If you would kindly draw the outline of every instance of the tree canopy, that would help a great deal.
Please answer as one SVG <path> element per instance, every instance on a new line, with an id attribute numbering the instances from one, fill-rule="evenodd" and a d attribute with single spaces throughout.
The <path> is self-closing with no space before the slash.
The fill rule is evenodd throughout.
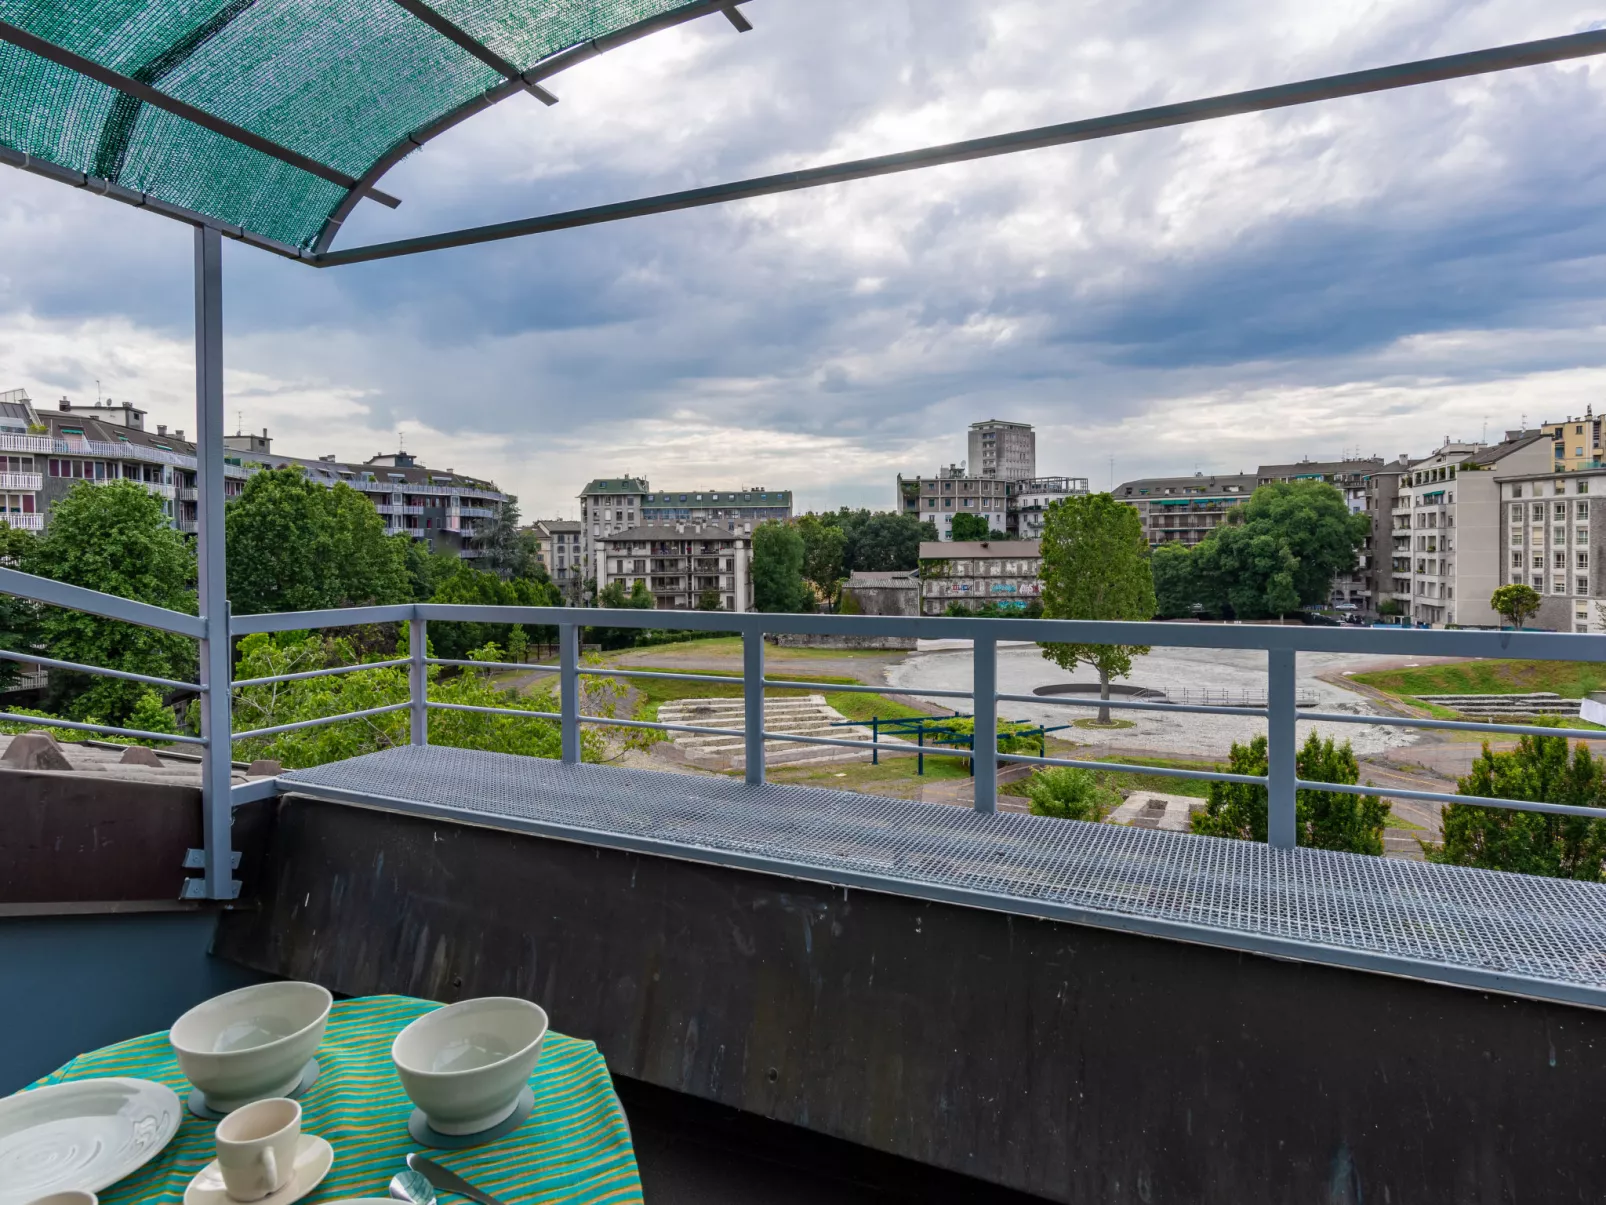
<path id="1" fill-rule="evenodd" d="M 384 521 L 366 497 L 341 482 L 329 488 L 312 480 L 299 467 L 258 472 L 248 479 L 241 494 L 226 507 L 227 572 L 229 596 L 235 613 L 282 612 L 411 601 L 419 566 L 407 535 L 387 536 Z"/>
<path id="2" fill-rule="evenodd" d="M 1047 507 L 1041 544 L 1042 611 L 1044 618 L 1142 621 L 1154 618 L 1155 593 L 1142 526 L 1136 510 L 1105 493 L 1060 499 Z M 1068 671 L 1085 662 L 1099 672 L 1102 699 L 1108 702 L 1110 678 L 1129 675 L 1133 657 L 1147 653 L 1149 647 L 1075 643 L 1043 643 L 1044 655 Z M 1098 723 L 1110 723 L 1109 707 L 1100 707 Z"/>
<path id="3" fill-rule="evenodd" d="M 1162 615 L 1175 616 L 1189 613 L 1196 602 L 1211 614 L 1247 619 L 1277 616 L 1328 600 L 1335 575 L 1354 569 L 1357 553 L 1370 530 L 1370 520 L 1363 514 L 1351 514 L 1341 492 L 1320 480 L 1260 485 L 1246 502 L 1228 511 L 1224 522 L 1193 547 L 1167 553 L 1156 565 L 1156 587 Z"/>
<path id="4" fill-rule="evenodd" d="M 429 602 L 441 603 L 510 606 L 561 606 L 561 598 L 556 587 L 544 577 L 504 579 L 493 573 L 481 571 L 458 559 L 452 573 L 440 580 Z M 526 645 L 530 640 L 551 643 L 555 638 L 555 629 L 550 625 L 523 625 L 434 621 L 429 624 L 430 640 L 440 650 L 436 655 L 450 659 L 466 659 L 471 650 L 493 642 L 506 649 L 514 641 L 513 632 L 521 632 Z"/>
<path id="5" fill-rule="evenodd" d="M 754 529 L 752 544 L 752 577 L 754 609 L 761 612 L 800 612 L 813 610 L 813 596 L 804 579 L 805 551 L 804 538 L 794 525 L 770 519 Z"/>
<path id="6" fill-rule="evenodd" d="M 1296 792 L 1296 842 L 1298 846 L 1379 855 L 1383 852 L 1382 836 L 1390 808 L 1380 797 L 1302 788 Z M 1226 782 L 1211 782 L 1206 810 L 1193 815 L 1192 828 L 1198 834 L 1265 842 L 1268 836 L 1268 792 L 1264 786 Z M 1322 740 L 1313 731 L 1296 753 L 1296 775 L 1306 781 L 1357 784 L 1358 766 L 1349 742 L 1338 745 L 1330 738 Z M 1234 742 L 1230 748 L 1228 772 L 1262 777 L 1268 773 L 1268 739 L 1262 735 L 1254 737 L 1247 746 Z"/>
<path id="7" fill-rule="evenodd" d="M 79 483 L 53 506 L 50 521 L 42 533 L 21 546 L 21 567 L 25 572 L 181 612 L 196 614 L 194 550 L 170 524 L 161 500 L 133 481 L 101 484 Z M 61 608 L 47 607 L 38 609 L 34 637 L 54 658 L 155 676 L 193 681 L 197 670 L 196 644 L 187 638 Z M 122 726 L 148 687 L 139 683 L 53 671 L 47 706 L 69 718 Z"/>
<path id="8" fill-rule="evenodd" d="M 1520 736 L 1516 749 L 1508 752 L 1492 751 L 1487 742 L 1458 787 L 1459 794 L 1602 808 L 1601 820 L 1464 804 L 1447 804 L 1441 815 L 1443 844 L 1425 849 L 1429 861 L 1561 878 L 1595 881 L 1606 879 L 1606 760 L 1593 755 L 1582 741 L 1570 750 L 1567 738 L 1560 736 Z"/>
<path id="9" fill-rule="evenodd" d="M 834 604 L 845 575 L 845 561 L 847 546 L 846 532 L 838 525 L 825 523 L 818 516 L 811 513 L 800 516 L 795 525 L 804 545 L 802 573 L 806 582 L 812 586 L 822 600 Z"/>
<path id="10" fill-rule="evenodd" d="M 1541 596 L 1531 587 L 1523 583 L 1514 583 L 1499 587 L 1493 593 L 1490 600 L 1490 607 L 1515 628 L 1521 629 L 1526 621 L 1539 611 L 1542 601 Z"/>
<path id="11" fill-rule="evenodd" d="M 919 546 L 922 541 L 936 541 L 939 537 L 934 524 L 907 513 L 881 512 L 844 507 L 834 512 L 825 512 L 817 517 L 824 526 L 840 528 L 844 535 L 843 573 L 913 570 L 919 566 Z"/>

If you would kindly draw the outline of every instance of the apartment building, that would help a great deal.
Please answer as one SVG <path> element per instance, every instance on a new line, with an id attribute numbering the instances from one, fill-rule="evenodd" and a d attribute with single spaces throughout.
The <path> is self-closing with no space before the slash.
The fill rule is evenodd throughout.
<path id="1" fill-rule="evenodd" d="M 1502 567 L 1499 584 L 1526 583 L 1543 596 L 1539 612 L 1529 624 L 1555 630 L 1585 633 L 1606 631 L 1606 583 L 1600 569 L 1606 538 L 1606 524 L 1594 523 L 1606 501 L 1606 470 L 1598 467 L 1563 473 L 1514 475 L 1500 479 Z"/>
<path id="2" fill-rule="evenodd" d="M 905 478 L 900 474 L 897 478 L 897 509 L 934 524 L 941 540 L 951 540 L 953 516 L 964 512 L 986 519 L 990 529 L 1009 534 L 1016 532 L 1013 504 L 1018 483 L 999 477 L 980 477 L 968 475 L 962 465 L 949 465 L 930 477 Z"/>
<path id="3" fill-rule="evenodd" d="M 1510 431 L 1500 443 L 1492 446 L 1448 442 L 1432 455 L 1412 464 L 1400 483 L 1391 532 L 1392 596 L 1412 622 L 1431 625 L 1496 626 L 1500 621 L 1489 605 L 1490 595 L 1508 577 L 1509 515 L 1503 514 L 1502 485 L 1506 478 L 1523 479 L 1552 470 L 1552 442 L 1543 431 Z"/>
<path id="4" fill-rule="evenodd" d="M 1209 475 L 1197 472 L 1190 477 L 1141 479 L 1121 484 L 1113 493 L 1116 498 L 1133 506 L 1138 512 L 1145 536 L 1151 548 L 1170 542 L 1195 545 L 1223 522 L 1228 511 L 1250 497 L 1259 481 L 1255 474 Z"/>
<path id="5" fill-rule="evenodd" d="M 756 486 L 741 490 L 653 490 L 646 479 L 626 476 L 592 480 L 580 493 L 582 554 L 591 578 L 601 584 L 604 575 L 598 565 L 601 538 L 641 524 L 691 524 L 722 527 L 728 532 L 750 535 L 755 525 L 770 520 L 789 521 L 793 516 L 793 493 Z"/>
<path id="6" fill-rule="evenodd" d="M 578 520 L 537 520 L 529 529 L 536 538 L 538 554 L 551 579 L 559 587 L 569 605 L 578 605 L 585 576 L 581 537 L 582 525 Z"/>
<path id="7" fill-rule="evenodd" d="M 953 541 L 923 542 L 920 546 L 920 607 L 923 615 L 941 615 L 956 602 L 970 611 L 990 603 L 1005 609 L 1025 609 L 1031 600 L 1040 596 L 1040 544 L 1036 541 L 1011 540 L 1007 541 Z"/>
<path id="8" fill-rule="evenodd" d="M 1089 493 L 1088 479 L 1075 477 L 1049 477 L 1025 480 L 1015 483 L 1012 501 L 1016 519 L 1014 528 L 1020 539 L 1039 540 L 1042 535 L 1047 508 L 1054 503 L 1070 497 L 1083 496 Z"/>
<path id="9" fill-rule="evenodd" d="M 978 478 L 1001 479 L 1007 481 L 1024 481 L 1036 478 L 1036 459 L 1035 432 L 1030 424 L 990 419 L 970 425 L 968 436 L 968 469 Z"/>
<path id="10" fill-rule="evenodd" d="M 1552 444 L 1552 469 L 1557 472 L 1574 472 L 1602 467 L 1601 420 L 1593 416 L 1591 404 L 1583 417 L 1570 417 L 1561 421 L 1541 423 L 1540 429 Z"/>
<path id="11" fill-rule="evenodd" d="M 731 531 L 722 526 L 681 523 L 667 524 L 653 523 L 597 536 L 597 583 L 599 592 L 616 581 L 630 592 L 637 582 L 645 582 L 659 610 L 713 609 L 742 613 L 751 609 L 750 558 L 752 541 L 748 533 Z"/>
<path id="12" fill-rule="evenodd" d="M 64 398 L 52 409 L 34 407 L 22 390 L 0 395 L 0 508 L 10 525 L 41 531 L 52 504 L 80 481 L 134 480 L 162 500 L 165 512 L 178 530 L 189 533 L 197 531 L 195 443 L 162 424 L 147 432 L 144 411 L 127 403 L 75 404 Z M 341 481 L 366 496 L 385 519 L 387 532 L 427 541 L 433 549 L 473 559 L 482 555 L 472 542 L 509 499 L 490 483 L 471 477 L 428 469 L 404 452 L 376 456 L 361 464 L 338 462 L 333 456 L 310 459 L 275 454 L 267 431 L 225 437 L 225 498 L 239 496 L 249 475 L 267 468 L 298 467 L 313 480 L 331 486 Z"/>

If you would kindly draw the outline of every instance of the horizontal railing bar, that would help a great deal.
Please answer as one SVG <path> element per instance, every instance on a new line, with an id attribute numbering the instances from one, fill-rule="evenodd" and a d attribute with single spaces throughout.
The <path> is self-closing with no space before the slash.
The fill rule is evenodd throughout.
<path id="1" fill-rule="evenodd" d="M 411 660 L 405 657 L 386 661 L 333 667 L 287 674 L 232 681 L 231 686 L 235 688 L 300 680 L 409 665 Z"/>
<path id="2" fill-rule="evenodd" d="M 1221 772 L 1197 771 L 1136 765 L 999 753 L 998 761 L 1032 765 L 1061 766 L 1122 773 L 1152 774 L 1156 776 L 1199 781 L 1216 781 L 1265 786 L 1269 780 L 1264 776 L 1251 776 Z"/>
<path id="3" fill-rule="evenodd" d="M 686 733 L 740 737 L 745 736 L 745 730 L 681 725 L 651 721 L 641 721 L 618 719 L 582 713 L 577 717 L 581 723 Z"/>
<path id="4" fill-rule="evenodd" d="M 7 650 L 0 650 L 0 660 L 39 665 L 54 668 L 81 672 L 178 689 L 197 691 L 202 689 L 198 684 L 59 660 Z"/>
<path id="5" fill-rule="evenodd" d="M 160 742 L 204 745 L 208 742 L 205 738 L 176 734 L 158 733 L 56 719 L 52 717 L 41 717 L 0 711 L 0 721 L 14 722 L 39 727 L 58 727 L 80 731 L 110 734 Z"/>
<path id="6" fill-rule="evenodd" d="M 844 634 L 1044 643 L 1139 644 L 1179 648 L 1375 653 L 1385 655 L 1519 658 L 1574 661 L 1606 659 L 1606 635 L 1536 632 L 1233 624 L 942 617 L 668 611 L 625 609 L 520 607 L 422 603 L 415 606 L 418 618 L 459 622 L 517 623 L 544 626 L 571 622 L 590 627 L 651 628 L 724 633 Z M 286 627 L 314 626 L 305 622 L 287 622 Z"/>
<path id="7" fill-rule="evenodd" d="M 230 616 L 230 632 L 232 636 L 355 626 L 373 623 L 404 622 L 415 618 L 417 604 L 400 604 L 387 606 L 360 607 L 284 613 L 267 613 Z"/>
<path id="8" fill-rule="evenodd" d="M 325 725 L 346 720 L 369 717 L 408 709 L 412 706 L 410 701 L 396 704 L 281 725 L 232 733 L 233 741 L 267 736 Z"/>
<path id="9" fill-rule="evenodd" d="M 1358 716 L 1339 713 L 1296 714 L 1298 719 L 1345 723 L 1355 723 L 1407 728 L 1427 728 L 1540 736 L 1556 736 L 1588 740 L 1606 740 L 1606 729 L 1578 729 L 1559 727 L 1489 723 L 1470 721 L 1449 721 L 1426 718 L 1421 719 L 1383 716 Z"/>
<path id="10" fill-rule="evenodd" d="M 704 683 L 719 683 L 742 685 L 745 680 L 742 675 L 699 674 L 621 669 L 582 668 L 576 671 L 581 676 L 632 678 L 685 681 Z"/>
<path id="11" fill-rule="evenodd" d="M 1364 796 L 1374 796 L 1419 801 L 1449 803 L 1582 817 L 1606 821 L 1606 809 L 1540 802 L 1391 788 L 1368 784 L 1364 785 L 1328 783 L 1296 779 L 1295 788 Z"/>
<path id="12" fill-rule="evenodd" d="M 485 706 L 481 705 L 451 704 L 431 701 L 426 704 L 428 709 L 438 710 L 500 715 L 525 718 L 551 720 L 561 720 L 561 713 Z"/>
<path id="13" fill-rule="evenodd" d="M 205 624 L 199 617 L 68 584 L 6 568 L 0 568 L 0 593 L 194 638 L 202 638 L 205 633 Z"/>
<path id="14" fill-rule="evenodd" d="M 1157 703 L 1111 699 L 1105 700 L 1094 697 L 1025 695 L 1019 694 L 998 694 L 999 701 L 1013 701 L 1087 707 L 1109 707 L 1117 709 L 1245 716 L 1253 718 L 1267 718 L 1268 710 L 1263 708 Z"/>
<path id="15" fill-rule="evenodd" d="M 559 672 L 560 666 L 542 663 L 521 663 L 486 661 L 466 659 L 425 658 L 425 664 L 444 666 L 542 671 L 547 672 Z"/>
<path id="16" fill-rule="evenodd" d="M 974 692 L 967 690 L 929 689 L 892 687 L 880 685 L 837 684 L 801 681 L 777 680 L 765 678 L 763 682 L 764 687 L 816 689 L 833 692 L 905 695 L 912 697 L 936 697 L 971 698 Z"/>
<path id="17" fill-rule="evenodd" d="M 879 741 L 866 740 L 855 741 L 838 738 L 827 738 L 777 733 L 766 730 L 763 734 L 766 740 L 785 741 L 804 744 L 825 745 L 858 749 L 868 752 L 877 751 L 883 753 L 924 754 L 928 756 L 950 756 L 968 759 L 974 757 L 974 751 L 963 746 L 939 744 L 920 745 L 902 735 L 895 739 L 885 736 Z M 773 768 L 784 768 L 784 762 Z"/>

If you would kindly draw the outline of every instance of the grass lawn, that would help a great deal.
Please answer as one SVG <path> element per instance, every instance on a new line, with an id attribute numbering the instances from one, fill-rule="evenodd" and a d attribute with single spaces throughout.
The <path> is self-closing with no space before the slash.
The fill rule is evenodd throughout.
<path id="1" fill-rule="evenodd" d="M 773 782 L 884 794 L 886 788 L 923 782 L 968 778 L 968 767 L 963 759 L 927 754 L 924 779 L 916 774 L 916 758 L 911 755 L 884 755 L 879 766 L 866 762 L 828 762 L 792 766 L 774 765 L 766 767 L 766 778 Z"/>
<path id="2" fill-rule="evenodd" d="M 1444 694 L 1485 694 L 1551 692 L 1567 698 L 1582 698 L 1591 691 L 1606 689 L 1606 662 L 1559 662 L 1512 660 L 1480 660 L 1467 662 L 1355 674 L 1353 681 L 1390 693 L 1409 696 Z"/>
<path id="3" fill-rule="evenodd" d="M 1146 791 L 1203 798 L 1207 798 L 1210 784 L 1204 780 L 1182 779 L 1140 772 L 1120 772 L 1094 771 L 1102 784 L 1127 791 Z M 1089 761 L 1113 761 L 1140 766 L 1193 770 L 1227 770 L 1224 764 L 1195 761 L 1138 758 L 1114 754 L 1101 756 L 1094 747 L 1080 746 L 1070 749 L 1054 749 L 1051 741 L 1050 756 Z M 1027 778 L 1000 787 L 1001 793 L 1020 796 L 1026 796 Z"/>
<path id="4" fill-rule="evenodd" d="M 613 679 L 617 682 L 628 682 L 636 692 L 641 706 L 637 719 L 657 720 L 659 705 L 670 701 L 695 698 L 738 698 L 742 696 L 742 686 L 739 680 L 718 671 L 689 670 L 678 667 L 652 666 L 630 666 L 634 669 L 658 670 L 693 675 L 708 681 L 648 679 Z M 884 720 L 929 716 L 929 714 L 877 694 L 858 692 L 827 692 L 823 693 L 827 704 L 840 712 L 846 719 L 867 722 L 874 716 Z M 816 692 L 800 689 L 770 688 L 765 692 L 768 698 L 803 697 Z M 821 676 L 815 680 L 830 684 L 858 685 L 853 678 Z"/>

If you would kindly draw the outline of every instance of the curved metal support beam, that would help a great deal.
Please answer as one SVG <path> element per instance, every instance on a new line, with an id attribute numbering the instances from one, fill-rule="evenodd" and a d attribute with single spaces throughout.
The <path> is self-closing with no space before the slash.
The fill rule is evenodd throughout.
<path id="1" fill-rule="evenodd" d="M 1345 74 L 964 141 L 815 168 L 427 236 L 311 255 L 306 261 L 322 268 L 501 240 L 746 199 L 896 173 L 1240 115 L 1598 55 L 1606 53 L 1606 29 Z"/>
<path id="2" fill-rule="evenodd" d="M 444 16 L 422 0 L 393 0 L 399 7 L 510 81 L 519 83 L 545 104 L 552 105 L 558 103 L 555 96 L 538 85 L 525 80 L 517 67 Z"/>
<path id="3" fill-rule="evenodd" d="M 649 35 L 715 13 L 735 12 L 740 0 L 699 0 L 699 2 L 647 19 L 610 34 L 555 53 L 537 65 L 404 137 L 371 166 L 352 190 L 331 213 L 313 246 L 315 256 L 328 250 L 344 222 L 365 192 L 369 192 L 391 168 L 423 145 L 476 114 L 575 65 Z"/>

